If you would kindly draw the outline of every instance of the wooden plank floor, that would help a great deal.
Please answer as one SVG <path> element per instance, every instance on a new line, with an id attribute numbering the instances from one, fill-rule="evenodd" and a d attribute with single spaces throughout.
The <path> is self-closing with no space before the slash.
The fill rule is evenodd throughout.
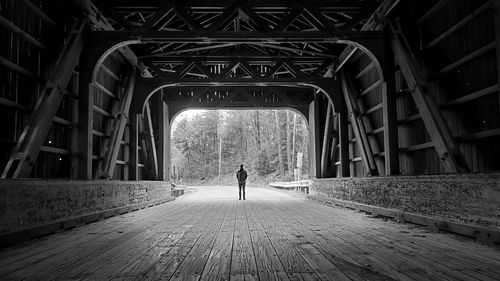
<path id="1" fill-rule="evenodd" d="M 189 193 L 173 202 L 115 217 L 29 242 L 23 245 L 0 251 L 0 280 L 176 280 L 500 280 L 500 249 L 446 234 L 429 232 L 422 228 L 371 217 L 351 210 L 329 207 L 313 201 L 268 189 L 247 188 L 247 201 L 237 201 L 237 187 L 200 187 L 197 192 Z"/>

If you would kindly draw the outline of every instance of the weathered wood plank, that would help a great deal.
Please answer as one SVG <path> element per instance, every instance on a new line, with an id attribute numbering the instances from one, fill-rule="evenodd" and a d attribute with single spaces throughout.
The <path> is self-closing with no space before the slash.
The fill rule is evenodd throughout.
<path id="1" fill-rule="evenodd" d="M 500 280 L 500 254 L 498 249 L 409 225 L 386 221 L 347 209 L 327 206 L 314 201 L 292 196 L 275 190 L 248 188 L 246 201 L 235 200 L 237 190 L 232 187 L 202 187 L 195 193 L 189 193 L 170 203 L 111 218 L 51 236 L 0 252 L 0 279 L 50 279 L 54 278 L 100 280 L 104 279 L 135 280 L 355 280 Z"/>

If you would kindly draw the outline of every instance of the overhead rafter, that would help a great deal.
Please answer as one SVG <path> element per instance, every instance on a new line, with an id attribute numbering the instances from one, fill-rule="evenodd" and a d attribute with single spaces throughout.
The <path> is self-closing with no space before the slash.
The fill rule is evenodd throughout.
<path id="1" fill-rule="evenodd" d="M 265 33 L 254 31 L 167 31 L 161 30 L 159 31 L 131 32 L 117 31 L 97 31 L 96 34 L 127 40 L 132 39 L 138 39 L 143 43 L 169 42 L 188 43 L 262 43 L 336 43 L 346 43 L 347 41 L 366 42 L 374 38 L 383 38 L 383 32 L 377 31 L 339 31 L 335 32 L 313 31 L 272 31 Z"/>
<path id="2" fill-rule="evenodd" d="M 391 46 L 395 54 L 396 60 L 401 69 L 401 71 L 412 94 L 413 98 L 422 118 L 424 124 L 438 154 L 444 169 L 446 173 L 470 172 L 470 169 L 454 137 L 449 129 L 446 121 L 429 93 L 432 87 L 422 87 L 429 82 L 425 80 L 426 75 L 412 55 L 410 50 L 406 49 L 401 41 L 400 36 L 403 36 L 398 28 L 397 30 L 390 22 L 391 38 Z"/>

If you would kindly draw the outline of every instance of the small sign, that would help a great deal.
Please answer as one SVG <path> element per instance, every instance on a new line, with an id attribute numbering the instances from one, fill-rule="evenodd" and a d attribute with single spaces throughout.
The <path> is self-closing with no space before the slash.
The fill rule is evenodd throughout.
<path id="1" fill-rule="evenodd" d="M 303 153 L 297 153 L 297 168 L 302 168 Z"/>

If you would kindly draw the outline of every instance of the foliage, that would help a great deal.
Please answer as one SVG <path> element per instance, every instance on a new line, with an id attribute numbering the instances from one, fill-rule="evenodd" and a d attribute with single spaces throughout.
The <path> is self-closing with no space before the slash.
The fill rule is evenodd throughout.
<path id="1" fill-rule="evenodd" d="M 240 164 L 244 164 L 249 173 L 256 176 L 264 177 L 271 174 L 277 175 L 279 180 L 289 179 L 293 177 L 292 151 L 296 152 L 294 157 L 300 152 L 307 158 L 308 136 L 306 124 L 301 116 L 291 111 L 281 110 L 274 111 L 270 110 L 208 110 L 190 117 L 181 115 L 176 118 L 172 127 L 172 146 L 173 163 L 179 176 L 188 181 L 204 181 L 219 177 L 219 159 L 220 161 L 220 175 L 233 174 L 238 168 Z M 295 137 L 295 149 L 291 149 L 294 131 L 293 117 L 296 114 Z M 307 174 L 307 159 L 304 159 L 303 175 Z M 281 163 L 285 169 L 284 175 L 280 170 Z M 282 155 L 281 160 L 278 153 Z"/>

